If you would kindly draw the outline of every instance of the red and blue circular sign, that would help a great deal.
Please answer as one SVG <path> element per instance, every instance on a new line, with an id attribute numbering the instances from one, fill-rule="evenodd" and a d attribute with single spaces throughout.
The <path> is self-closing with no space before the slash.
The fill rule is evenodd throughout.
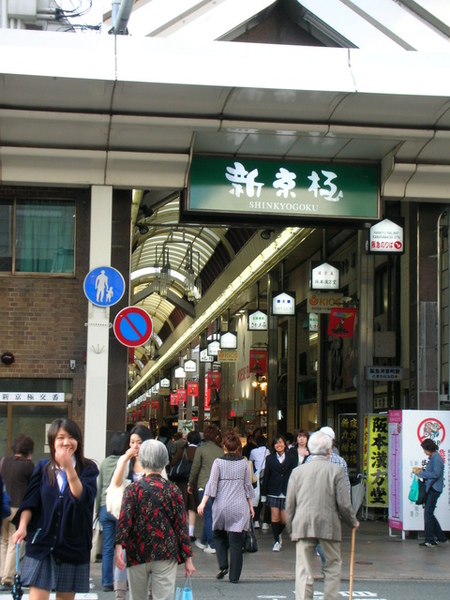
<path id="1" fill-rule="evenodd" d="M 117 315 L 114 320 L 113 327 L 114 333 L 119 342 L 128 347 L 136 348 L 145 344 L 150 338 L 152 333 L 153 327 L 151 318 L 145 310 L 136 306 L 123 308 Z"/>

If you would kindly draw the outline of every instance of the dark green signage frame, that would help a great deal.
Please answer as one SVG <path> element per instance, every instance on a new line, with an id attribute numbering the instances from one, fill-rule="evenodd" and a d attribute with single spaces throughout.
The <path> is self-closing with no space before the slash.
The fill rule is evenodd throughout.
<path id="1" fill-rule="evenodd" d="M 181 200 L 181 221 L 241 224 L 246 223 L 292 225 L 323 224 L 323 220 L 337 221 L 350 224 L 361 225 L 361 221 L 373 222 L 380 219 L 379 166 L 377 165 L 276 160 L 240 157 L 217 157 L 195 156 L 192 161 L 188 191 Z"/>

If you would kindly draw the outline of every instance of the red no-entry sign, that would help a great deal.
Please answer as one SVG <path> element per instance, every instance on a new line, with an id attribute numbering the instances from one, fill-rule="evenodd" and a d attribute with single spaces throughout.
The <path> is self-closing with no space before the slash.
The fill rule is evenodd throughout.
<path id="1" fill-rule="evenodd" d="M 114 333 L 119 342 L 128 347 L 137 347 L 141 346 L 147 342 L 151 336 L 153 327 L 151 318 L 145 310 L 139 307 L 136 306 L 123 308 L 115 317 L 113 327 Z"/>

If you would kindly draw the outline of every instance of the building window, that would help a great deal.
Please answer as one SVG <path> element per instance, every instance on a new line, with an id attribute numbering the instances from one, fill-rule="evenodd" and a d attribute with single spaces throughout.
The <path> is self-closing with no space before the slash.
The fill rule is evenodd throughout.
<path id="1" fill-rule="evenodd" d="M 0 200 L 0 271 L 18 273 L 45 273 L 74 274 L 75 209 L 75 201 L 14 199 L 14 200 Z"/>

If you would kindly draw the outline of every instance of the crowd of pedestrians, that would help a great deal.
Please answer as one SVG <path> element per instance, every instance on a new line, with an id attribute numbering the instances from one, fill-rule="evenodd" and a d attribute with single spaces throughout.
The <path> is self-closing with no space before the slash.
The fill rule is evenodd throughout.
<path id="1" fill-rule="evenodd" d="M 34 441 L 21 434 L 14 440 L 12 456 L 0 458 L 0 472 L 11 499 L 11 514 L 2 522 L 1 566 L 2 590 L 11 590 L 17 549 L 24 555 L 21 567 L 23 584 L 29 587 L 29 600 L 48 600 L 51 591 L 55 591 L 57 600 L 72 600 L 77 592 L 88 593 L 93 519 L 98 516 L 103 528 L 102 587 L 105 592 L 114 591 L 116 600 L 125 600 L 128 590 L 131 600 L 173 600 L 177 566 L 184 563 L 186 577 L 194 574 L 193 547 L 215 557 L 218 566 L 217 579 L 228 577 L 231 583 L 239 583 L 244 566 L 244 538 L 252 528 L 273 531 L 273 552 L 283 551 L 283 536 L 296 544 L 296 566 L 295 583 L 297 600 L 313 598 L 313 564 L 318 554 L 321 559 L 325 598 L 338 598 L 341 566 L 341 522 L 352 528 L 359 526 L 351 501 L 351 489 L 346 462 L 336 448 L 334 430 L 326 426 L 311 434 L 305 429 L 274 437 L 270 444 L 261 429 L 251 432 L 244 447 L 235 429 L 221 433 L 215 424 L 207 424 L 202 435 L 195 431 L 171 437 L 167 428 L 161 428 L 157 437 L 144 423 L 112 435 L 107 456 L 98 469 L 95 463 L 84 456 L 82 435 L 78 425 L 70 419 L 57 419 L 48 428 L 50 459 L 32 463 Z M 428 494 L 424 514 L 426 539 L 422 546 L 431 547 L 447 541 L 433 512 L 442 489 L 443 465 L 435 444 L 426 440 L 421 444 L 430 462 L 425 469 L 416 469 L 417 475 L 426 481 Z M 197 539 L 195 533 L 196 515 L 203 516 L 203 528 Z"/>

